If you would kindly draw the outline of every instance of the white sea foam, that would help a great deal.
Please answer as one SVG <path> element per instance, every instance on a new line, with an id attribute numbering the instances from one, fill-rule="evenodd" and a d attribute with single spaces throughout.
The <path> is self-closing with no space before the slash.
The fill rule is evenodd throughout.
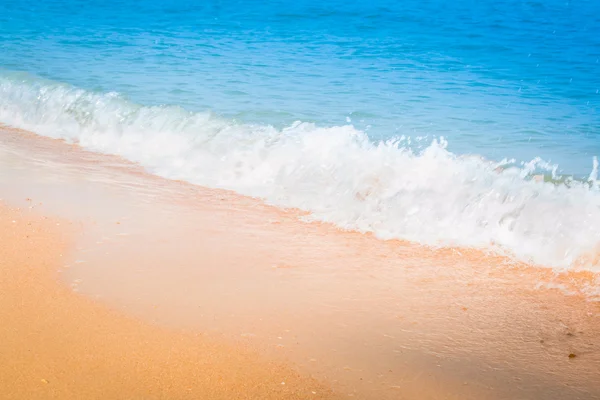
<path id="1" fill-rule="evenodd" d="M 436 246 L 470 246 L 510 254 L 518 259 L 557 268 L 581 267 L 594 270 L 600 270 L 588 256 L 600 250 L 600 193 L 597 180 L 597 160 L 588 182 L 571 181 L 566 184 L 556 184 L 529 179 L 535 170 L 553 168 L 538 159 L 518 167 L 507 162 L 493 163 L 476 156 L 458 156 L 449 152 L 443 139 L 434 140 L 424 151 L 413 153 L 401 139 L 374 143 L 365 134 L 349 125 L 324 128 L 299 122 L 281 130 L 262 125 L 237 124 L 206 113 L 192 113 L 177 107 L 146 107 L 134 104 L 115 94 L 97 94 L 59 84 L 15 76 L 0 78 L 0 122 L 49 136 L 68 140 L 95 151 L 120 155 L 144 166 L 154 174 L 207 186 L 231 189 L 244 194 L 263 198 L 270 203 L 284 207 L 294 207 L 310 211 L 309 219 L 331 222 L 345 229 L 374 233 L 382 239 L 399 238 Z"/>

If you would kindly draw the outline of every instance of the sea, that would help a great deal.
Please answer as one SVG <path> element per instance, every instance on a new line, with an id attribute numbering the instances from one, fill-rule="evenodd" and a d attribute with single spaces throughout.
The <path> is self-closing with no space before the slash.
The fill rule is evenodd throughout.
<path id="1" fill-rule="evenodd" d="M 308 211 L 305 219 L 333 223 L 341 229 L 372 233 L 383 240 L 400 239 L 435 247 L 469 247 L 504 254 L 516 260 L 550 268 L 600 270 L 600 181 L 597 173 L 600 144 L 600 2 L 593 0 L 467 0 L 456 2 L 425 0 L 347 2 L 336 0 L 255 1 L 187 0 L 0 0 L 0 123 L 80 145 L 88 150 L 121 156 L 143 166 L 150 173 L 199 185 L 236 191 L 276 206 Z"/>

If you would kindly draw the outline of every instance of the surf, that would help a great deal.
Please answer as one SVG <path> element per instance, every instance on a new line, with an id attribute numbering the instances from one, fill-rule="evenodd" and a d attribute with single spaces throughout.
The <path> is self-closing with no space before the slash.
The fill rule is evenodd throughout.
<path id="1" fill-rule="evenodd" d="M 0 123 L 76 144 L 91 151 L 118 155 L 141 165 L 153 174 L 209 187 L 228 189 L 246 195 L 260 198 L 273 205 L 307 211 L 306 219 L 333 223 L 341 229 L 372 233 L 382 240 L 403 239 L 434 247 L 471 247 L 513 257 L 517 260 L 562 270 L 581 269 L 600 271 L 597 255 L 600 251 L 600 187 L 597 175 L 597 159 L 590 160 L 591 173 L 585 178 L 558 176 L 556 167 L 538 158 L 522 164 L 511 160 L 491 161 L 477 155 L 462 155 L 449 152 L 445 138 L 434 138 L 421 150 L 411 144 L 415 141 L 403 136 L 377 142 L 351 124 L 327 127 L 299 121 L 280 129 L 267 124 L 247 124 L 224 118 L 209 112 L 192 112 L 177 106 L 146 106 L 132 102 L 118 93 L 98 93 L 16 72 L 0 76 Z"/>

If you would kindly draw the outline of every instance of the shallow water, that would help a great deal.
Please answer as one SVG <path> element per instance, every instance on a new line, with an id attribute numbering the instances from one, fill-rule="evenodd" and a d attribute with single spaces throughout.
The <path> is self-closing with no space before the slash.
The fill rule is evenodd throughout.
<path id="1" fill-rule="evenodd" d="M 600 200 L 594 156 L 599 156 L 600 22 L 597 2 L 463 2 L 451 5 L 437 1 L 395 3 L 382 0 L 359 5 L 331 2 L 324 5 L 311 1 L 285 2 L 153 2 L 9 1 L 0 3 L 0 122 L 76 142 L 89 149 L 123 156 L 159 175 L 263 198 L 275 205 L 308 210 L 314 219 L 336 223 L 340 227 L 437 246 L 467 246 L 491 249 L 523 260 L 560 268 L 599 268 L 592 260 L 600 242 Z M 572 175 L 580 180 L 568 188 L 534 182 L 540 172 L 559 182 Z"/>
<path id="2" fill-rule="evenodd" d="M 400 136 L 448 136 L 452 151 L 481 154 L 491 159 L 514 158 L 529 160 L 537 156 L 560 165 L 568 173 L 589 173 L 592 156 L 600 154 L 598 106 L 600 102 L 600 14 L 597 2 L 531 1 L 490 1 L 449 4 L 435 0 L 398 2 L 383 0 L 354 5 L 337 1 L 322 3 L 305 0 L 294 2 L 195 2 L 183 0 L 136 2 L 57 0 L 41 2 L 8 0 L 0 4 L 0 65 L 7 70 L 20 70 L 94 91 L 123 93 L 137 103 L 148 105 L 173 104 L 194 111 L 211 111 L 236 120 L 284 127 L 299 119 L 329 127 L 350 121 L 359 129 L 366 129 L 373 138 Z"/>

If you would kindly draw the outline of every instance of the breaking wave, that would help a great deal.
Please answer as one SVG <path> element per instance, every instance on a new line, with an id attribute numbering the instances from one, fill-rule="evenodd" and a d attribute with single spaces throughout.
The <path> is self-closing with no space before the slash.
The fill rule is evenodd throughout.
<path id="1" fill-rule="evenodd" d="M 331 222 L 344 229 L 373 233 L 383 239 L 395 238 L 419 242 L 431 246 L 463 246 L 493 250 L 523 261 L 558 268 L 583 268 L 600 271 L 600 190 L 597 158 L 588 180 L 556 177 L 556 168 L 538 159 L 520 164 L 505 160 L 497 164 L 474 155 L 458 155 L 448 152 L 444 138 L 434 139 L 428 147 L 418 151 L 412 149 L 405 137 L 375 143 L 363 132 L 351 126 L 320 127 L 310 123 L 297 122 L 283 129 L 265 125 L 240 124 L 208 113 L 194 113 L 175 106 L 146 106 L 135 104 L 114 93 L 100 94 L 19 74 L 0 76 L 0 122 L 51 137 L 64 139 L 94 151 L 119 155 L 142 165 L 154 174 L 210 187 L 231 189 L 243 194 L 262 198 L 277 206 L 299 208 L 310 212 L 309 219 Z"/>

